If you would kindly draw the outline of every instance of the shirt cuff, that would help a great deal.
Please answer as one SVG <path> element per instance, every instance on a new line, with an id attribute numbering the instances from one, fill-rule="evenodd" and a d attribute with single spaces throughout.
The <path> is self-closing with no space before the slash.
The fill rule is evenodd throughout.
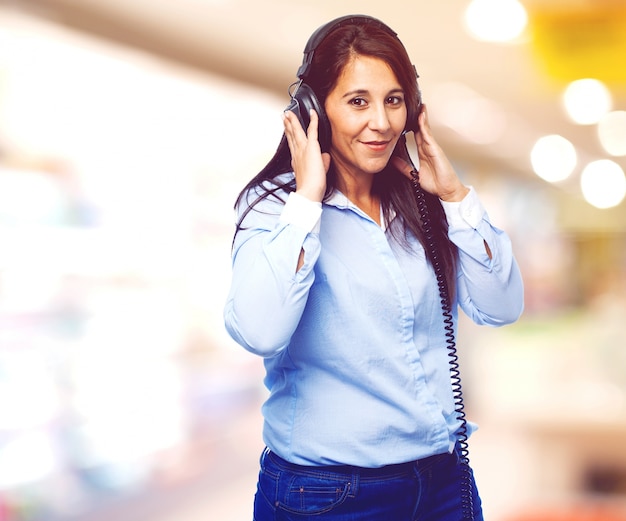
<path id="1" fill-rule="evenodd" d="M 280 222 L 284 224 L 291 224 L 296 226 L 309 232 L 313 231 L 318 225 L 322 211 L 322 203 L 312 201 L 305 197 L 295 192 L 291 192 L 289 195 L 280 217 Z"/>
<path id="2" fill-rule="evenodd" d="M 485 209 L 480 201 L 474 188 L 470 186 L 470 190 L 463 200 L 456 202 L 451 202 L 441 201 L 443 207 L 450 227 L 471 229 L 477 229 L 477 228 L 485 213 Z"/>

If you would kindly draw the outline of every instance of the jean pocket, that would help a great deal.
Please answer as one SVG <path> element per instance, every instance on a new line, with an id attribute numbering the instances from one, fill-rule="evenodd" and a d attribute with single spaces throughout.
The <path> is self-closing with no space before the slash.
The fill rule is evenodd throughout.
<path id="1" fill-rule="evenodd" d="M 343 476 L 334 476 L 322 473 L 307 472 L 303 473 L 284 471 L 280 479 L 283 486 L 279 486 L 281 492 L 276 505 L 280 509 L 297 514 L 312 515 L 320 514 L 333 510 L 344 502 L 348 496 L 351 486 L 350 480 Z"/>

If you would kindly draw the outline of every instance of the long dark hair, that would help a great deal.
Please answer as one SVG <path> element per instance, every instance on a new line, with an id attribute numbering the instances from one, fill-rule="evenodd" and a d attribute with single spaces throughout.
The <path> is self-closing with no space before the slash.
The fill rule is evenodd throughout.
<path id="1" fill-rule="evenodd" d="M 306 83 L 312 88 L 322 107 L 347 63 L 357 55 L 379 58 L 389 65 L 404 90 L 407 114 L 417 116 L 420 103 L 420 96 L 415 69 L 403 45 L 394 35 L 372 23 L 359 23 L 357 17 L 353 23 L 340 26 L 325 37 L 316 49 Z M 433 251 L 427 244 L 423 224 L 417 209 L 417 201 L 412 183 L 407 177 L 395 169 L 390 163 L 375 176 L 372 189 L 380 198 L 384 220 L 389 224 L 394 214 L 400 217 L 404 227 L 391 226 L 390 231 L 401 244 L 407 245 L 407 233 L 412 233 L 424 247 L 427 259 L 433 265 Z M 291 154 L 284 133 L 275 154 L 265 167 L 245 186 L 237 198 L 235 206 L 239 206 L 252 189 L 258 194 L 252 202 L 246 201 L 247 205 L 238 222 L 235 234 L 242 229 L 244 219 L 257 203 L 269 196 L 279 197 L 283 193 L 296 190 L 295 178 L 283 183 L 276 178 L 282 174 L 291 172 Z M 453 295 L 456 279 L 456 248 L 448 238 L 448 224 L 441 204 L 437 196 L 423 192 L 430 217 L 433 240 L 439 252 L 449 290 Z M 332 163 L 327 176 L 326 199 L 336 187 L 336 175 Z M 410 162 L 404 135 L 398 142 L 393 153 Z"/>

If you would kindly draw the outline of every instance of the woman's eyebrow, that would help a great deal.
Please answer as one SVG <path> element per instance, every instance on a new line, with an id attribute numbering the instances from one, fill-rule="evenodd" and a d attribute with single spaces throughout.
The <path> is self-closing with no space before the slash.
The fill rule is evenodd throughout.
<path id="1" fill-rule="evenodd" d="M 356 89 L 347 92 L 342 96 L 343 98 L 350 97 L 357 95 L 362 95 L 367 94 L 370 92 L 366 89 Z"/>
<path id="2" fill-rule="evenodd" d="M 365 95 L 369 93 L 369 90 L 365 89 L 355 89 L 345 93 L 341 98 L 345 98 L 357 95 Z M 399 93 L 403 95 L 404 91 L 405 90 L 400 87 L 397 88 L 391 89 L 386 95 L 386 96 Z"/>

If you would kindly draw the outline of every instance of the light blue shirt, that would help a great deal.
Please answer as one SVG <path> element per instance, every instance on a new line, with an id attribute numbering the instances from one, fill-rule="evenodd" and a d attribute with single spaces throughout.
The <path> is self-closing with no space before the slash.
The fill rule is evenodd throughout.
<path id="1" fill-rule="evenodd" d="M 382 228 L 338 191 L 322 206 L 294 193 L 282 195 L 284 202 L 271 195 L 248 214 L 234 242 L 232 284 L 225 308 L 225 325 L 232 338 L 248 350 L 264 358 L 269 396 L 263 407 L 265 444 L 283 458 L 299 465 L 355 465 L 368 468 L 409 461 L 452 450 L 460 423 L 455 413 L 441 306 L 435 277 L 419 242 L 410 236 L 410 250 L 391 237 L 391 230 Z M 523 310 L 523 284 L 507 234 L 492 226 L 473 188 L 460 203 L 443 203 L 449 225 L 449 235 L 459 250 L 457 287 L 453 313 L 456 320 L 458 305 L 475 323 L 499 326 L 515 321 Z M 303 267 L 296 271 L 301 249 L 305 251 Z M 398 218 L 392 220 L 388 227 L 399 226 Z M 489 245 L 492 258 L 486 253 L 485 242 Z M 245 197 L 239 215 L 247 207 Z M 257 198 L 253 192 L 247 202 Z"/>

